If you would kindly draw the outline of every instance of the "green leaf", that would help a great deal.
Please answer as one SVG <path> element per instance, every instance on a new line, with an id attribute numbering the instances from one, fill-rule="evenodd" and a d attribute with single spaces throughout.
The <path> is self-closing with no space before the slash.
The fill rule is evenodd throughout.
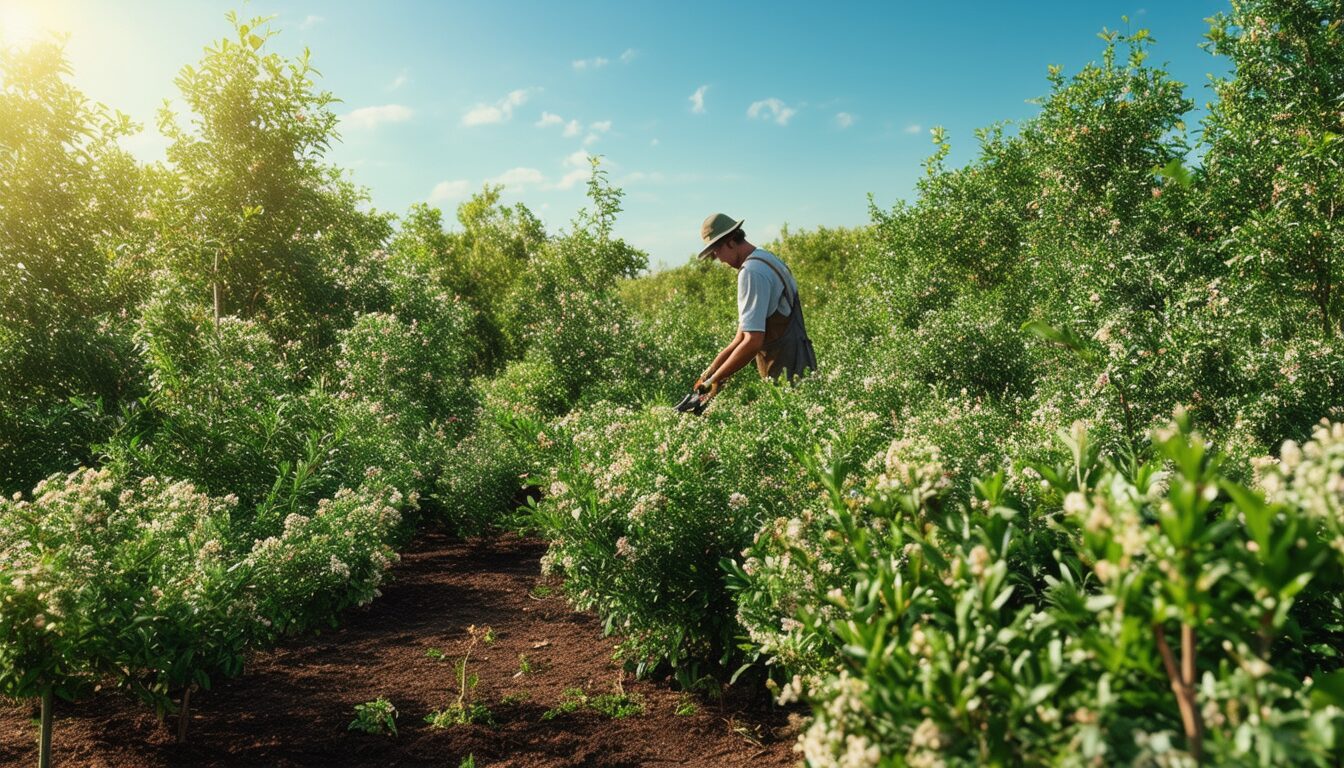
<path id="1" fill-rule="evenodd" d="M 1310 693 L 1312 700 L 1317 706 L 1332 705 L 1339 707 L 1344 707 L 1344 670 L 1337 670 L 1314 678 Z"/>
<path id="2" fill-rule="evenodd" d="M 1085 606 L 1087 610 L 1095 613 L 1106 609 L 1116 604 L 1117 600 L 1114 595 L 1106 594 L 1100 594 L 1089 597 L 1086 601 Z"/>
<path id="3" fill-rule="evenodd" d="M 1185 167 L 1179 158 L 1174 158 L 1164 165 L 1154 167 L 1151 172 L 1160 178 L 1164 178 L 1173 182 L 1179 186 L 1188 189 L 1193 184 L 1193 173 Z"/>
<path id="4" fill-rule="evenodd" d="M 248 42 L 250 46 L 254 51 L 258 49 L 263 45 L 264 41 L 262 38 L 254 34 L 248 36 Z"/>
<path id="5" fill-rule="evenodd" d="M 1041 321 L 1028 321 L 1021 326 L 1022 331 L 1046 341 L 1072 350 L 1082 359 L 1089 362 L 1095 361 L 1098 355 L 1088 342 L 1068 327 L 1056 327 Z"/>

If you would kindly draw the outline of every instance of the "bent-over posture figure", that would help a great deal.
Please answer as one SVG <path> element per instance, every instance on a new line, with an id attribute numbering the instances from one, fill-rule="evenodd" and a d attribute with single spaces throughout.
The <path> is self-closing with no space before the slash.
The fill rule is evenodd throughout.
<path id="1" fill-rule="evenodd" d="M 812 345 L 807 335 L 796 281 L 786 265 L 775 255 L 748 242 L 741 225 L 745 222 L 718 212 L 704 220 L 701 233 L 705 246 L 699 258 L 714 258 L 737 270 L 738 331 L 731 342 L 717 355 L 695 384 L 696 390 L 715 394 L 722 383 L 754 358 L 761 378 L 783 376 L 790 381 L 817 367 Z"/>

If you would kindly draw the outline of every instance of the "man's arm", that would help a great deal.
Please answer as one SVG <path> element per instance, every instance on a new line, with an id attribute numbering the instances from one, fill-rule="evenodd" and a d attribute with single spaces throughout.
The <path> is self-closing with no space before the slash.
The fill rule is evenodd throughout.
<path id="1" fill-rule="evenodd" d="M 729 358 L 734 349 L 741 343 L 744 337 L 744 333 L 739 329 L 729 344 L 719 352 L 711 363 L 700 376 L 700 380 L 704 380 L 709 379 L 725 360 Z"/>
<path id="2" fill-rule="evenodd" d="M 764 341 L 764 333 L 739 330 L 734 339 L 716 358 L 702 378 L 707 382 L 712 381 L 720 384 L 751 361 L 762 348 Z"/>

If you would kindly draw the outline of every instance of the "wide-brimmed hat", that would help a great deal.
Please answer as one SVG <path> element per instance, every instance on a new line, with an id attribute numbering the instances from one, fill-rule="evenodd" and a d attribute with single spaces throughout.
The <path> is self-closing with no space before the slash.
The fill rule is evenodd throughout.
<path id="1" fill-rule="evenodd" d="M 740 228 L 745 219 L 735 221 L 732 217 L 722 213 L 715 213 L 705 219 L 702 225 L 701 235 L 705 245 L 697 258 L 706 258 L 721 239 Z"/>

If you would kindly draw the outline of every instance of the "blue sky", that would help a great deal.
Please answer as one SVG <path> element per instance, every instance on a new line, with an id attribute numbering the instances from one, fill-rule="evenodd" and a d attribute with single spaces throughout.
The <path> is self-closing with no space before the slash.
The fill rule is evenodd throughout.
<path id="1" fill-rule="evenodd" d="M 555 232 L 584 204 L 585 153 L 599 154 L 627 198 L 616 233 L 649 253 L 653 265 L 683 264 L 697 248 L 700 221 L 715 210 L 746 218 L 750 240 L 765 243 L 785 225 L 796 228 L 866 224 L 868 194 L 884 207 L 912 196 L 935 124 L 949 129 L 955 164 L 974 156 L 974 128 L 1035 114 L 1029 100 L 1047 93 L 1046 65 L 1059 64 L 1070 74 L 1101 55 L 1100 29 L 1149 28 L 1158 42 L 1152 52 L 1201 106 L 1211 98 L 1206 76 L 1227 66 L 1199 48 L 1209 17 L 1228 5 L 1204 0 L 881 3 L 430 2 L 194 1 L 0 0 L 0 37 L 12 42 L 43 28 L 65 33 L 75 81 L 90 97 L 128 113 L 147 127 L 127 145 L 146 161 L 163 157 L 153 118 L 181 66 L 198 62 L 205 45 L 230 32 L 224 13 L 274 17 L 271 48 L 290 56 L 309 46 L 323 86 L 340 99 L 342 141 L 328 157 L 371 191 L 375 207 L 400 214 L 419 200 L 441 206 L 450 222 L 457 204 L 486 183 L 505 183 L 505 202 L 523 201 Z"/>

